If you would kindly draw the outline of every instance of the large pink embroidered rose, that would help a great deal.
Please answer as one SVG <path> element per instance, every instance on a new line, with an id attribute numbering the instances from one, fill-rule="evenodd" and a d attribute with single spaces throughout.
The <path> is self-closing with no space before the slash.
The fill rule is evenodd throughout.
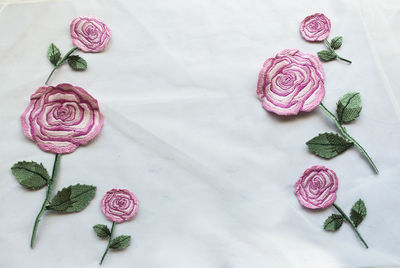
<path id="1" fill-rule="evenodd" d="M 331 27 L 331 23 L 330 19 L 325 16 L 326 15 L 319 13 L 317 13 L 312 15 L 308 16 L 301 22 L 300 27 L 300 32 L 302 36 L 305 40 L 315 42 L 322 41 L 328 37 L 330 32 Z"/>
<path id="2" fill-rule="evenodd" d="M 101 201 L 101 208 L 105 216 L 110 220 L 114 222 L 119 223 L 129 220 L 134 217 L 137 211 L 138 207 L 138 202 L 136 197 L 133 193 L 126 189 L 112 189 L 105 194 Z"/>
<path id="3" fill-rule="evenodd" d="M 312 166 L 306 170 L 299 180 L 295 183 L 295 193 L 300 203 L 304 206 L 308 208 L 314 209 L 318 209 L 325 208 L 331 206 L 335 202 L 336 198 L 336 192 L 338 188 L 338 180 L 336 175 L 334 171 L 323 166 Z"/>
<path id="4" fill-rule="evenodd" d="M 257 91 L 258 96 L 262 103 L 263 108 L 268 111 L 273 112 L 279 115 L 295 115 L 302 111 L 309 112 L 319 105 L 325 94 L 324 82 L 325 74 L 321 62 L 316 56 L 301 52 L 295 49 L 286 49 L 279 53 L 274 57 L 266 60 L 259 74 L 258 80 Z"/>
<path id="5" fill-rule="evenodd" d="M 22 127 L 25 135 L 37 143 L 42 150 L 58 154 L 64 154 L 73 152 L 78 146 L 86 144 L 96 136 L 100 131 L 103 124 L 103 116 L 100 111 L 97 101 L 88 93 L 83 89 L 79 87 L 64 83 L 56 86 L 44 86 L 39 88 L 31 97 L 30 103 L 24 112 L 21 117 Z"/>
<path id="6" fill-rule="evenodd" d="M 82 16 L 74 19 L 73 20 L 70 25 L 70 31 L 73 42 L 76 47 L 85 52 L 99 52 L 103 51 L 109 42 L 111 33 L 109 28 L 100 20 L 96 18 L 88 16 Z"/>

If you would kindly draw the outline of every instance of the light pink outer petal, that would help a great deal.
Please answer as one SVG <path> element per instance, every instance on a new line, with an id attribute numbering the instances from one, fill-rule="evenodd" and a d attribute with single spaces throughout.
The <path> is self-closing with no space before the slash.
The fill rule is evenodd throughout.
<path id="1" fill-rule="evenodd" d="M 336 200 L 337 195 L 336 192 L 338 188 L 338 180 L 336 174 L 333 170 L 329 169 L 324 166 L 319 166 L 315 165 L 317 166 L 312 166 L 304 171 L 303 175 L 299 179 L 295 184 L 295 193 L 297 197 L 300 204 L 305 207 L 312 209 L 323 209 L 328 207 L 332 205 Z M 316 172 L 317 175 L 319 171 L 324 171 L 328 173 L 332 176 L 332 181 L 333 185 L 330 189 L 330 194 L 326 200 L 321 204 L 317 205 L 311 202 L 307 198 L 307 194 L 303 188 L 302 185 L 303 180 L 312 172 Z"/>
<path id="2" fill-rule="evenodd" d="M 126 189 L 111 189 L 104 195 L 101 201 L 101 209 L 105 216 L 105 217 L 111 221 L 118 223 L 123 223 L 121 222 L 127 221 L 133 218 L 136 214 L 138 210 L 138 200 L 136 196 L 130 191 Z M 106 201 L 109 196 L 114 194 L 116 192 L 122 192 L 130 196 L 130 197 L 134 202 L 135 204 L 133 210 L 130 215 L 123 217 L 117 217 L 108 212 L 107 209 L 108 204 Z"/>

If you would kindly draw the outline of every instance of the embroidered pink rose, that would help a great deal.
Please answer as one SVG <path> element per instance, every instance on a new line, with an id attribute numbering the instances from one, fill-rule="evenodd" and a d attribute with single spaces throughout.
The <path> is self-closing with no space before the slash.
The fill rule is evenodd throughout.
<path id="1" fill-rule="evenodd" d="M 258 96 L 262 103 L 263 108 L 279 115 L 295 115 L 302 111 L 309 112 L 319 105 L 325 95 L 324 80 L 325 77 L 323 68 L 321 63 L 317 57 L 313 55 L 301 52 L 295 49 L 286 49 L 279 53 L 274 57 L 266 60 L 259 74 L 258 80 L 257 91 Z"/>
<path id="2" fill-rule="evenodd" d="M 64 83 L 56 86 L 42 86 L 36 92 L 31 95 L 30 103 L 24 112 L 21 117 L 22 127 L 25 135 L 37 143 L 42 150 L 58 154 L 64 154 L 73 152 L 80 145 L 85 145 L 99 133 L 103 124 L 103 116 L 100 111 L 97 100 L 83 89 L 79 87 Z"/>
<path id="3" fill-rule="evenodd" d="M 305 40 L 314 42 L 318 41 L 322 41 L 328 37 L 330 32 L 331 27 L 331 23 L 330 19 L 325 16 L 326 15 L 319 13 L 318 13 L 308 16 L 301 22 L 300 27 L 300 32 L 302 36 Z"/>
<path id="4" fill-rule="evenodd" d="M 103 51 L 109 42 L 111 33 L 109 27 L 100 20 L 96 18 L 89 16 L 81 16 L 74 19 L 73 20 L 70 25 L 70 31 L 73 42 L 76 47 L 85 52 L 99 52 Z"/>
<path id="5" fill-rule="evenodd" d="M 137 211 L 138 207 L 138 202 L 136 197 L 133 193 L 126 189 L 112 189 L 105 194 L 101 201 L 101 208 L 105 216 L 110 220 L 114 222 L 119 223 L 132 219 L 135 215 Z"/>
<path id="6" fill-rule="evenodd" d="M 338 180 L 336 175 L 334 171 L 323 166 L 312 166 L 306 170 L 299 180 L 295 183 L 295 192 L 300 203 L 304 206 L 311 209 L 320 209 L 325 208 L 331 206 L 335 202 L 336 198 L 336 192 L 338 188 Z"/>

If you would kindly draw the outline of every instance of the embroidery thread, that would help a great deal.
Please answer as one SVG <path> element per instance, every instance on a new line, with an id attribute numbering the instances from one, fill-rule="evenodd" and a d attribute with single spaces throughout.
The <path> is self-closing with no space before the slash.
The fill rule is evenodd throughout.
<path id="1" fill-rule="evenodd" d="M 22 186 L 31 190 L 37 190 L 47 185 L 46 197 L 35 220 L 31 238 L 31 249 L 34 245 L 38 226 L 42 216 L 47 210 L 62 213 L 78 212 L 84 209 L 95 196 L 96 186 L 78 184 L 69 186 L 63 189 L 51 198 L 59 167 L 61 155 L 73 152 L 80 145 L 85 145 L 99 134 L 103 124 L 103 116 L 100 111 L 97 100 L 82 88 L 65 83 L 54 86 L 43 86 L 33 93 L 29 104 L 21 117 L 21 123 L 24 134 L 38 145 L 41 150 L 56 154 L 51 177 L 42 164 L 23 161 L 14 164 L 11 169 L 13 174 Z"/>
<path id="2" fill-rule="evenodd" d="M 366 151 L 353 137 L 349 135 L 343 124 L 350 123 L 358 117 L 361 111 L 361 98 L 359 93 L 355 92 L 350 92 L 344 95 L 339 101 L 337 105 L 338 118 L 330 112 L 322 102 L 325 95 L 325 75 L 322 64 L 316 56 L 307 53 L 303 53 L 295 49 L 285 49 L 272 58 L 266 60 L 258 76 L 257 93 L 264 109 L 275 114 L 283 116 L 289 116 L 296 115 L 300 112 L 309 112 L 318 107 L 333 120 L 342 137 L 334 133 L 324 133 L 310 140 L 306 143 L 311 152 L 326 159 L 332 158 L 338 155 L 354 145 L 362 153 L 376 173 L 380 173 L 373 161 Z"/>
<path id="3" fill-rule="evenodd" d="M 305 170 L 303 174 L 295 184 L 295 193 L 300 204 L 305 207 L 311 209 L 325 209 L 331 206 L 335 207 L 340 214 L 333 214 L 326 219 L 323 226 L 326 231 L 337 231 L 342 225 L 344 221 L 348 222 L 351 226 L 360 240 L 367 249 L 369 247 L 359 232 L 357 228 L 367 215 L 367 211 L 364 203 L 360 198 L 353 206 L 350 213 L 350 218 L 344 212 L 335 202 L 337 197 L 338 183 L 338 179 L 336 173 L 332 170 L 323 166 L 313 166 Z"/>
<path id="4" fill-rule="evenodd" d="M 322 61 L 327 62 L 332 60 L 339 59 L 346 62 L 350 64 L 353 63 L 349 60 L 341 57 L 334 51 L 341 47 L 343 41 L 343 37 L 341 36 L 334 37 L 329 43 L 328 38 L 331 28 L 331 20 L 321 13 L 316 13 L 306 17 L 300 24 L 300 33 L 303 38 L 307 41 L 312 42 L 319 42 L 323 41 L 325 45 L 328 50 L 324 50 L 317 52 L 318 56 Z"/>
<path id="5" fill-rule="evenodd" d="M 58 47 L 54 43 L 50 44 L 47 52 L 47 56 L 49 60 L 54 66 L 45 83 L 47 84 L 55 70 L 66 61 L 73 70 L 81 71 L 87 69 L 87 62 L 81 57 L 77 55 L 71 55 L 78 49 L 84 52 L 98 53 L 104 50 L 108 44 L 111 36 L 111 32 L 107 25 L 99 19 L 91 16 L 81 16 L 74 19 L 73 20 L 70 25 L 70 32 L 74 47 L 67 52 L 65 56 L 61 58 L 61 53 Z"/>
<path id="6" fill-rule="evenodd" d="M 116 223 L 121 223 L 127 221 L 131 219 L 136 215 L 138 208 L 138 202 L 136 197 L 133 193 L 126 189 L 112 189 L 107 192 L 104 196 L 101 201 L 101 209 L 104 214 L 112 223 L 111 230 L 104 224 L 97 224 L 93 226 L 93 228 L 98 237 L 104 239 L 108 238 L 108 243 L 106 249 L 101 258 L 100 265 L 103 263 L 105 257 L 110 249 L 123 249 L 129 246 L 131 240 L 131 236 L 127 235 L 123 235 L 113 238 Z"/>

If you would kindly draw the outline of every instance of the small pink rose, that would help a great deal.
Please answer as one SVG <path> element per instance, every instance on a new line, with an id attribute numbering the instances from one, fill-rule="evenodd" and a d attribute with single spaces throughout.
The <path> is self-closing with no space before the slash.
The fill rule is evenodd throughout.
<path id="1" fill-rule="evenodd" d="M 126 189 L 112 189 L 105 194 L 101 201 L 101 208 L 105 216 L 110 220 L 114 222 L 119 223 L 129 220 L 134 217 L 137 211 L 138 207 L 138 202 L 136 197 L 133 193 Z"/>
<path id="2" fill-rule="evenodd" d="M 300 32 L 302 36 L 305 40 L 313 42 L 322 41 L 328 37 L 330 32 L 331 27 L 331 23 L 329 19 L 325 15 L 320 13 L 318 13 L 308 16 L 301 22 L 300 27 Z"/>
<path id="3" fill-rule="evenodd" d="M 85 52 L 99 52 L 103 51 L 109 42 L 111 33 L 109 27 L 100 20 L 96 18 L 89 16 L 82 16 L 74 19 L 73 20 L 70 25 L 70 31 L 73 42 L 76 47 Z"/>
<path id="4" fill-rule="evenodd" d="M 97 100 L 83 89 L 79 87 L 64 83 L 56 86 L 44 86 L 39 88 L 31 97 L 30 103 L 22 115 L 21 120 L 23 131 L 26 136 L 36 142 L 40 149 L 57 154 L 64 154 L 74 152 L 79 145 L 85 145 L 96 136 L 100 131 L 103 124 L 103 116 L 100 111 Z"/>
<path id="5" fill-rule="evenodd" d="M 321 62 L 316 56 L 301 52 L 295 49 L 286 49 L 279 53 L 273 58 L 267 59 L 259 73 L 257 89 L 257 94 L 262 103 L 263 108 L 279 115 L 295 115 L 302 111 L 309 112 L 318 106 L 324 97 L 325 93 L 324 83 L 325 75 Z"/>
<path id="6" fill-rule="evenodd" d="M 312 166 L 306 170 L 299 180 L 295 183 L 295 193 L 300 203 L 304 206 L 311 209 L 320 209 L 325 208 L 331 206 L 335 202 L 336 198 L 336 192 L 338 188 L 338 180 L 336 175 L 334 171 L 323 166 Z"/>

